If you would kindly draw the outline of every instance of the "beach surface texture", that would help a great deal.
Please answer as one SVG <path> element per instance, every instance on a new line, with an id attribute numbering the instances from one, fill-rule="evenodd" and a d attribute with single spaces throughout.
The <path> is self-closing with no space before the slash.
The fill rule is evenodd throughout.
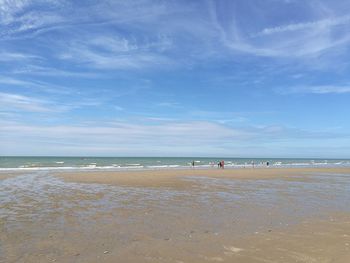
<path id="1" fill-rule="evenodd" d="M 350 168 L 292 168 L 190 169 L 173 169 L 134 171 L 31 171 L 16 173 L 5 171 L 0 174 L 0 262 L 151 262 L 287 262 L 323 262 L 350 263 Z"/>

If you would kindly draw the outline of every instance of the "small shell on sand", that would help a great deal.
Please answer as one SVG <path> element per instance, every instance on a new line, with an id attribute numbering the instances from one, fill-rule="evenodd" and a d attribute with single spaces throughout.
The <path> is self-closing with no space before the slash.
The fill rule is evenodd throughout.
<path id="1" fill-rule="evenodd" d="M 228 246 L 224 246 L 224 250 L 225 249 L 229 251 L 234 253 L 238 253 L 242 251 L 244 250 L 241 248 L 236 247 L 232 246 L 226 247 Z"/>
<path id="2" fill-rule="evenodd" d="M 212 261 L 221 262 L 225 260 L 221 257 L 206 257 L 205 255 L 204 259 L 207 261 Z"/>

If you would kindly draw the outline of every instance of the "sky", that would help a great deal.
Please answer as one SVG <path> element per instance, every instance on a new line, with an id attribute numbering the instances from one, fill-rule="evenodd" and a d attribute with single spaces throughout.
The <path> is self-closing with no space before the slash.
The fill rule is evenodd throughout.
<path id="1" fill-rule="evenodd" d="M 209 1 L 193 0 L 132 0 L 69 1 L 63 0 L 0 0 L 0 155 L 108 156 L 192 156 L 350 158 L 350 2 L 341 0 L 226 0 Z"/>

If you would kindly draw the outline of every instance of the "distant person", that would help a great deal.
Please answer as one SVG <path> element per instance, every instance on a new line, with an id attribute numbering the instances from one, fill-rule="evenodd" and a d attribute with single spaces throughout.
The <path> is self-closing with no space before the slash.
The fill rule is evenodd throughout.
<path id="1" fill-rule="evenodd" d="M 269 167 L 269 161 L 267 161 L 266 164 L 267 167 Z"/>
<path id="2" fill-rule="evenodd" d="M 221 163 L 221 168 L 224 169 L 224 163 L 225 165 L 224 160 L 223 160 L 219 163 Z"/>
<path id="3" fill-rule="evenodd" d="M 217 166 L 218 164 L 218 168 L 221 168 L 222 166 L 221 160 L 220 162 L 218 162 Z"/>
<path id="4" fill-rule="evenodd" d="M 194 169 L 195 163 L 194 159 L 191 164 Z"/>

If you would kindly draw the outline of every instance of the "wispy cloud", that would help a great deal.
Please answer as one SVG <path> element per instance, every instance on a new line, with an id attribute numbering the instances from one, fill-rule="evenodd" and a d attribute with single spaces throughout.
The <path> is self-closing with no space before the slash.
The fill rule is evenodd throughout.
<path id="1" fill-rule="evenodd" d="M 1 51 L 0 54 L 0 61 L 5 62 L 13 62 L 26 61 L 35 59 L 36 60 L 41 58 L 37 55 L 27 54 L 17 52 Z"/>
<path id="2" fill-rule="evenodd" d="M 25 81 L 18 79 L 7 77 L 2 77 L 4 76 L 0 77 L 0 83 L 2 84 L 13 85 L 17 85 L 26 86 L 30 85 L 31 86 L 36 84 L 26 81 Z"/>
<path id="3" fill-rule="evenodd" d="M 163 102 L 157 103 L 156 106 L 159 107 L 173 108 L 177 109 L 182 107 L 180 103 L 178 102 L 165 101 Z"/>
<path id="4" fill-rule="evenodd" d="M 90 3 L 78 4 L 73 1 L 43 0 L 36 1 L 30 0 L 3 0 L 0 6 L 0 24 L 6 25 L 7 29 L 1 32 L 0 35 L 3 39 L 15 39 L 36 37 L 54 30 L 61 30 L 67 28 L 73 28 L 80 25 L 89 27 L 113 24 L 125 24 L 132 23 L 132 24 L 156 21 L 158 17 L 174 11 L 172 9 L 166 8 L 167 4 L 145 0 L 136 0 L 126 4 L 122 1 L 112 1 L 104 0 L 94 3 Z"/>
<path id="5" fill-rule="evenodd" d="M 22 110 L 32 112 L 47 112 L 51 111 L 47 106 L 48 103 L 46 101 L 26 96 L 15 94 L 0 92 L 0 109 L 3 111 L 10 111 Z"/>
<path id="6" fill-rule="evenodd" d="M 286 33 L 295 31 L 306 30 L 317 30 L 321 28 L 325 29 L 336 26 L 349 24 L 350 22 L 350 16 L 348 15 L 346 16 L 337 17 L 331 18 L 323 19 L 316 21 L 301 23 L 297 23 L 280 26 L 272 27 L 263 29 L 263 30 L 255 35 L 255 36 L 264 35 L 270 35 L 278 33 Z"/>
<path id="7" fill-rule="evenodd" d="M 202 57 L 210 52 L 200 52 L 199 47 L 205 45 L 204 41 L 211 41 L 207 36 L 208 29 L 201 26 L 200 22 L 206 22 L 195 13 L 197 9 L 194 4 L 189 4 L 140 0 L 124 3 L 120 1 L 100 1 L 94 4 L 87 3 L 76 8 L 74 3 L 67 1 L 62 2 L 50 0 L 37 3 L 30 1 L 24 1 L 20 3 L 6 3 L 4 8 L 11 14 L 6 21 L 6 29 L 0 34 L 0 38 L 17 40 L 34 38 L 38 38 L 55 59 L 60 61 L 65 60 L 80 69 L 91 68 L 104 70 L 113 69 L 138 69 L 157 68 L 177 64 L 180 58 L 176 54 L 176 50 L 180 50 L 182 46 L 188 48 L 192 46 L 187 44 L 193 40 L 201 40 L 195 48 L 191 48 L 190 53 L 200 53 Z M 187 22 L 177 15 L 182 13 L 188 14 Z M 60 36 L 59 40 L 51 37 L 52 32 L 57 32 Z M 158 21 L 167 17 L 167 25 L 163 25 Z M 47 37 L 40 37 L 46 33 Z M 185 62 L 187 58 L 182 56 Z M 80 14 L 91 14 L 89 16 Z M 32 8 L 37 6 L 41 8 Z"/>
<path id="8" fill-rule="evenodd" d="M 97 107 L 101 105 L 102 101 L 99 99 L 85 98 L 81 98 L 77 101 L 66 101 L 62 102 L 52 99 L 48 97 L 40 97 L 28 96 L 14 93 L 0 92 L 0 111 L 10 113 L 14 112 L 25 113 L 31 112 L 32 113 L 63 113 L 71 111 L 75 109 L 90 107 Z"/>
<path id="9" fill-rule="evenodd" d="M 12 35 L 21 33 L 25 33 L 29 31 L 34 31 L 50 26 L 55 25 L 59 23 L 64 22 L 64 18 L 58 15 L 42 12 L 29 12 L 17 18 L 12 22 L 13 24 L 9 30 L 5 31 L 3 31 L 0 35 L 1 38 L 5 38 Z"/>
<path id="10" fill-rule="evenodd" d="M 282 94 L 300 93 L 319 94 L 341 94 L 350 93 L 350 85 L 317 85 L 313 86 L 302 86 L 290 87 L 283 89 L 278 89 L 277 91 Z"/>
<path id="11" fill-rule="evenodd" d="M 47 66 L 45 67 L 32 64 L 26 64 L 28 65 L 20 66 L 8 72 L 14 75 L 28 75 L 41 76 L 60 77 L 64 77 L 85 78 L 94 78 L 103 77 L 102 75 L 96 72 L 79 71 L 65 70 L 57 68 L 55 68 Z"/>
<path id="12" fill-rule="evenodd" d="M 201 12 L 195 4 L 183 3 L 157 2 L 146 0 L 138 0 L 128 4 L 118 1 L 100 1 L 93 5 L 88 4 L 75 7 L 74 3 L 49 0 L 51 1 L 39 1 L 39 5 L 44 10 L 30 8 L 35 4 L 31 1 L 4 1 L 2 5 L 3 23 L 7 28 L 3 34 L 27 37 L 22 31 L 37 37 L 50 31 L 61 33 L 62 41 L 52 42 L 51 38 L 42 38 L 48 48 L 52 44 L 52 51 L 56 58 L 73 62 L 77 66 L 88 66 L 101 69 L 135 69 L 176 64 L 180 61 L 190 64 L 198 60 L 230 55 L 233 59 L 235 55 L 227 51 L 230 50 L 236 53 L 279 58 L 294 57 L 317 56 L 330 49 L 343 46 L 350 42 L 350 37 L 347 29 L 350 22 L 350 15 L 337 15 L 324 4 L 314 5 L 305 2 L 305 11 L 310 13 L 310 19 L 299 22 L 281 21 L 272 25 L 261 18 L 270 15 L 271 8 L 261 8 L 249 9 L 249 13 L 244 15 L 253 17 L 264 28 L 251 27 L 242 20 L 242 16 L 239 12 L 241 4 L 234 4 L 227 1 L 220 3 L 208 1 L 209 4 L 203 4 Z M 165 27 L 157 22 L 165 17 L 168 19 Z M 80 13 L 90 14 L 93 19 L 88 19 Z M 182 49 L 181 59 L 177 51 Z M 284 3 L 283 8 L 288 8 L 288 4 Z M 180 19 L 179 14 L 187 15 Z M 197 48 L 191 48 L 193 42 Z M 122 28 L 124 32 L 115 29 Z M 64 32 L 64 28 L 70 28 Z M 65 12 L 61 10 L 70 10 Z"/>
<path id="13" fill-rule="evenodd" d="M 31 1 L 33 0 L 2 0 L 0 3 L 0 25 L 6 26 L 6 30 L 2 30 L 0 34 L 0 38 L 5 38 L 10 37 L 15 34 L 31 31 L 37 30 L 46 27 L 51 26 L 64 21 L 64 18 L 55 11 L 59 7 L 64 6 L 65 1 L 47 0 Z M 33 5 L 41 9 L 32 9 Z"/>
<path id="14" fill-rule="evenodd" d="M 142 43 L 134 41 L 132 43 L 129 39 L 114 37 L 101 37 L 97 36 L 90 40 L 86 39 L 86 41 L 74 41 L 69 44 L 70 48 L 62 53 L 59 58 L 92 67 L 103 69 L 142 69 L 157 66 L 168 65 L 172 63 L 167 57 L 163 55 L 161 51 L 168 48 L 170 44 L 168 40 L 161 38 L 153 42 Z"/>
<path id="15" fill-rule="evenodd" d="M 350 16 L 328 17 L 329 18 L 319 17 L 314 21 L 278 25 L 271 27 L 267 27 L 257 32 L 242 26 L 239 15 L 236 10 L 232 11 L 237 13 L 237 16 L 232 15 L 231 19 L 222 20 L 223 12 L 220 8 L 214 5 L 214 12 L 212 12 L 212 17 L 215 24 L 221 34 L 221 39 L 225 45 L 235 51 L 258 56 L 285 58 L 304 58 L 308 56 L 316 56 L 327 50 L 346 45 L 350 41 L 350 37 L 347 29 L 350 22 Z M 259 10 L 255 15 L 258 17 L 267 10 Z M 316 7 L 312 5 L 313 13 L 317 13 Z M 309 6 L 306 3 L 304 7 Z M 251 15 L 254 16 L 253 12 Z"/>
<path id="16" fill-rule="evenodd" d="M 10 23 L 14 20 L 14 15 L 15 17 L 16 13 L 22 10 L 30 3 L 30 1 L 24 0 L 2 0 L 0 3 L 0 13 L 1 23 L 5 24 L 9 24 Z"/>
<path id="17" fill-rule="evenodd" d="M 0 84 L 3 84 L 7 86 L 17 86 L 24 89 L 30 89 L 39 90 L 43 92 L 49 93 L 62 94 L 69 94 L 71 93 L 71 89 L 58 85 L 41 81 L 24 80 L 24 79 L 9 77 L 0 75 Z"/>

